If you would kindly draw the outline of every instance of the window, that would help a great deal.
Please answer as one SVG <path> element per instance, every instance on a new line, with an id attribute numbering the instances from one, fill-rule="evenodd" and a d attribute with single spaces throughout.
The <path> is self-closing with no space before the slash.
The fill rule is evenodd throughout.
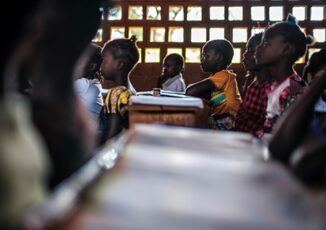
<path id="1" fill-rule="evenodd" d="M 136 71 L 149 65 L 154 66 L 158 65 L 161 72 L 161 62 L 165 55 L 171 53 L 178 53 L 183 55 L 186 61 L 193 69 L 187 70 L 189 75 L 200 75 L 201 71 L 199 66 L 202 46 L 209 40 L 226 38 L 233 43 L 235 53 L 232 68 L 235 72 L 244 71 L 241 62 L 242 57 L 248 38 L 254 34 L 264 31 L 269 25 L 282 20 L 290 13 L 296 17 L 302 29 L 316 38 L 316 43 L 307 53 L 303 58 L 296 62 L 301 67 L 313 51 L 326 47 L 326 33 L 325 0 L 254 0 L 221 0 L 207 1 L 199 0 L 185 1 L 158 1 L 124 0 L 115 0 L 113 6 L 109 8 L 103 1 L 101 6 L 102 18 L 101 26 L 92 40 L 101 45 L 111 39 L 136 36 L 138 40 L 138 45 L 142 52 L 142 64 L 137 67 Z M 194 68 L 197 72 L 193 73 Z"/>
<path id="2" fill-rule="evenodd" d="M 233 30 L 232 41 L 236 43 L 246 43 L 247 41 L 247 29 L 245 28 L 234 28 Z"/>
<path id="3" fill-rule="evenodd" d="M 150 30 L 150 41 L 153 42 L 164 42 L 165 40 L 165 28 L 163 27 L 151 27 Z"/>
<path id="4" fill-rule="evenodd" d="M 183 27 L 169 27 L 169 32 L 168 41 L 171 42 L 183 42 L 184 40 L 184 31 Z"/>
<path id="5" fill-rule="evenodd" d="M 139 41 L 143 41 L 143 27 L 129 27 L 129 33 L 128 35 L 129 39 L 132 35 L 136 35 L 137 40 Z"/>
<path id="6" fill-rule="evenodd" d="M 270 21 L 279 21 L 283 20 L 283 7 L 281 6 L 274 6 L 269 8 L 269 17 Z"/>
<path id="7" fill-rule="evenodd" d="M 192 63 L 200 63 L 201 55 L 201 49 L 199 48 L 186 48 L 185 57 L 185 62 Z"/>
<path id="8" fill-rule="evenodd" d="M 251 19 L 254 21 L 264 21 L 265 19 L 265 7 L 263 6 L 253 6 L 255 7 L 251 7 Z"/>
<path id="9" fill-rule="evenodd" d="M 147 20 L 161 20 L 161 7 L 159 6 L 148 6 L 147 9 Z"/>
<path id="10" fill-rule="evenodd" d="M 194 43 L 198 42 L 201 43 L 206 42 L 206 28 L 192 28 L 191 31 L 191 42 L 196 42 Z"/>
<path id="11" fill-rule="evenodd" d="M 232 63 L 237 64 L 241 63 L 241 49 L 239 48 L 234 48 L 234 56 L 232 60 Z"/>
<path id="12" fill-rule="evenodd" d="M 102 41 L 102 37 L 103 31 L 102 29 L 98 29 L 96 34 L 92 41 L 93 42 L 101 42 Z"/>
<path id="13" fill-rule="evenodd" d="M 265 30 L 265 28 L 257 27 L 255 27 L 251 29 L 251 36 L 258 33 L 263 33 Z"/>
<path id="14" fill-rule="evenodd" d="M 182 6 L 169 6 L 169 20 L 172 21 L 183 21 L 184 19 L 184 7 Z"/>
<path id="15" fill-rule="evenodd" d="M 292 13 L 296 18 L 296 19 L 301 21 L 306 20 L 306 7 L 302 6 L 295 6 L 294 8 L 293 6 Z"/>
<path id="16" fill-rule="evenodd" d="M 170 54 L 175 53 L 179 54 L 183 56 L 182 51 L 182 49 L 180 48 L 167 48 L 167 55 Z"/>
<path id="17" fill-rule="evenodd" d="M 324 18 L 324 7 L 322 6 L 318 6 L 314 7 L 311 7 L 311 20 L 314 21 L 322 21 Z"/>
<path id="18" fill-rule="evenodd" d="M 326 30 L 324 29 L 313 29 L 313 35 L 317 42 L 321 42 L 319 43 L 325 42 L 326 34 Z"/>
<path id="19" fill-rule="evenodd" d="M 146 48 L 145 51 L 145 62 L 148 63 L 159 63 L 160 61 L 160 48 Z"/>
<path id="20" fill-rule="evenodd" d="M 190 21 L 201 21 L 202 19 L 202 7 L 193 6 L 189 6 L 187 9 L 187 20 Z"/>
<path id="21" fill-rule="evenodd" d="M 224 39 L 225 35 L 225 29 L 223 28 L 210 28 L 209 31 L 209 40 L 218 39 Z"/>
<path id="22" fill-rule="evenodd" d="M 109 9 L 108 18 L 108 20 L 112 21 L 117 20 L 121 20 L 122 18 L 122 10 L 121 6 L 116 6 L 114 7 Z"/>
<path id="23" fill-rule="evenodd" d="M 235 21 L 235 20 L 239 21 L 243 19 L 243 7 L 229 7 L 229 21 Z"/>
<path id="24" fill-rule="evenodd" d="M 141 6 L 130 6 L 128 12 L 128 19 L 133 20 L 139 20 L 143 19 L 143 7 Z"/>
<path id="25" fill-rule="evenodd" d="M 225 7 L 223 6 L 214 6 L 210 7 L 210 19 L 213 20 L 224 20 L 225 18 Z"/>
<path id="26" fill-rule="evenodd" d="M 111 40 L 115 39 L 124 38 L 125 36 L 125 28 L 123 27 L 111 27 L 111 36 L 110 38 Z"/>

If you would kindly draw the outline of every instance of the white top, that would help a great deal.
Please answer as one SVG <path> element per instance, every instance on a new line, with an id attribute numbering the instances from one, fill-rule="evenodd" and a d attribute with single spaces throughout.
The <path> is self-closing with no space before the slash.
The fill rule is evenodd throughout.
<path id="1" fill-rule="evenodd" d="M 315 106 L 315 112 L 326 113 L 326 102 L 320 97 L 316 103 Z"/>
<path id="2" fill-rule="evenodd" d="M 185 87 L 186 89 L 185 83 L 183 79 L 182 74 L 179 74 L 175 76 L 171 78 L 170 78 L 163 83 L 162 85 L 162 89 L 165 90 L 181 92 L 185 92 Z"/>
<path id="3" fill-rule="evenodd" d="M 90 113 L 92 114 L 93 118 L 97 120 L 98 118 L 103 105 L 104 105 L 103 100 L 102 93 L 102 87 L 100 81 L 97 79 L 93 79 L 81 78 L 74 81 L 74 88 L 75 92 L 79 95 L 82 100 L 86 105 Z"/>
<path id="4" fill-rule="evenodd" d="M 290 86 L 290 79 L 288 78 L 280 84 L 275 87 L 269 94 L 268 92 L 268 99 L 266 113 L 267 114 L 266 117 L 271 119 L 282 114 L 283 110 L 280 105 L 279 100 L 280 102 L 280 96 L 285 89 Z"/>

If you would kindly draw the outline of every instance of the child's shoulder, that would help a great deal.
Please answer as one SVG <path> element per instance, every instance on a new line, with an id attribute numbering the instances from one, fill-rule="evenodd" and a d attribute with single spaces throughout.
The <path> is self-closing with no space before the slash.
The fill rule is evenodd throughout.
<path id="1" fill-rule="evenodd" d="M 222 70 L 218 72 L 211 76 L 211 78 L 217 78 L 234 79 L 236 78 L 236 74 L 233 72 L 229 70 L 225 69 L 226 70 Z"/>

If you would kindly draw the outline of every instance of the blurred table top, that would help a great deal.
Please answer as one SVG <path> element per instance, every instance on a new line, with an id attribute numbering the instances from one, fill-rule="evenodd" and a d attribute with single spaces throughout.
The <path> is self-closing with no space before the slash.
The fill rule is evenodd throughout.
<path id="1" fill-rule="evenodd" d="M 106 172 L 86 195 L 78 213 L 65 224 L 65 229 L 119 229 L 123 230 L 136 229 L 147 230 L 174 229 L 281 229 L 326 229 L 326 205 L 325 196 L 317 196 L 309 190 L 302 186 L 282 165 L 267 159 L 266 148 L 256 139 L 252 136 L 247 134 L 231 132 L 219 132 L 179 127 L 171 127 L 156 125 L 139 125 L 130 130 L 129 135 L 130 140 L 113 171 Z"/>

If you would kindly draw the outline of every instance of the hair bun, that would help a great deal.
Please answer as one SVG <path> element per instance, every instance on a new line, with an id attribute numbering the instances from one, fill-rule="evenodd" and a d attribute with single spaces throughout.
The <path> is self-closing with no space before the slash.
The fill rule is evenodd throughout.
<path id="1" fill-rule="evenodd" d="M 288 24 L 297 25 L 298 25 L 298 21 L 297 21 L 296 17 L 291 14 L 288 14 L 287 19 L 286 17 L 286 21 Z"/>
<path id="2" fill-rule="evenodd" d="M 137 39 L 136 35 L 132 35 L 130 38 L 130 40 L 132 43 L 136 43 Z"/>
<path id="3" fill-rule="evenodd" d="M 314 37 L 310 35 L 307 35 L 306 38 L 306 44 L 309 46 L 313 46 L 314 45 L 316 41 Z"/>

